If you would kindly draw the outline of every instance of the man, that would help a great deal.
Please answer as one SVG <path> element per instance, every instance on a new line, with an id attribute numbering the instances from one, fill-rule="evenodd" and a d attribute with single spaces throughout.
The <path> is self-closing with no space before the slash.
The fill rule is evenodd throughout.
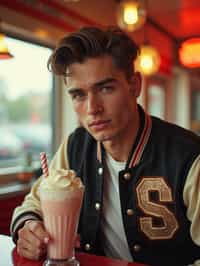
<path id="1" fill-rule="evenodd" d="M 84 28 L 79 31 L 68 36 L 61 41 L 49 60 L 49 67 L 55 74 L 63 76 L 76 113 L 82 126 L 76 130 L 60 147 L 51 163 L 50 168 L 73 168 L 82 179 L 85 186 L 85 196 L 80 219 L 79 229 L 81 250 L 97 254 L 103 254 L 110 257 L 145 263 L 150 265 L 177 266 L 193 264 L 200 256 L 200 195 L 199 191 L 200 165 L 200 139 L 194 134 L 177 126 L 147 115 L 137 103 L 137 98 L 140 94 L 141 86 L 141 79 L 140 74 L 134 71 L 133 63 L 138 54 L 138 47 L 126 34 L 119 30 L 114 28 L 103 30 L 96 28 Z M 39 179 L 21 206 L 16 209 L 13 216 L 11 228 L 13 237 L 17 244 L 19 254 L 32 259 L 38 259 L 45 253 L 48 236 L 43 225 L 38 191 Z"/>

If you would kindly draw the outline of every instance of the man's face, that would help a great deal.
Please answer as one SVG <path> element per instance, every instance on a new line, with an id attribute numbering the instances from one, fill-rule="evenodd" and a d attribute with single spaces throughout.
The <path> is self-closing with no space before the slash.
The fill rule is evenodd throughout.
<path id="1" fill-rule="evenodd" d="M 135 76 L 129 83 L 126 79 L 124 73 L 115 67 L 110 56 L 105 56 L 101 57 L 88 59 L 82 63 L 74 63 L 67 68 L 70 75 L 66 80 L 68 91 L 72 99 L 74 108 L 80 122 L 95 139 L 101 141 L 117 141 L 121 138 L 127 137 L 127 132 L 133 132 L 134 128 L 138 128 L 135 124 L 136 108 L 136 99 L 140 92 L 140 82 L 135 81 Z"/>

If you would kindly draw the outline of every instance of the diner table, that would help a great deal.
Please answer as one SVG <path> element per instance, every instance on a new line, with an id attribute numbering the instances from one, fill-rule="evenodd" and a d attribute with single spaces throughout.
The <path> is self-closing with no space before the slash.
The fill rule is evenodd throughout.
<path id="1" fill-rule="evenodd" d="M 20 256 L 17 252 L 16 247 L 11 238 L 11 237 L 4 235 L 0 235 L 0 266 L 42 266 L 43 262 L 43 260 L 40 261 L 36 261 L 30 260 Z M 129 262 L 122 260 L 113 259 L 101 256 L 99 256 L 83 253 L 78 252 L 76 253 L 76 257 L 80 262 L 80 266 L 146 266 L 143 264 L 136 263 L 132 262 Z"/>

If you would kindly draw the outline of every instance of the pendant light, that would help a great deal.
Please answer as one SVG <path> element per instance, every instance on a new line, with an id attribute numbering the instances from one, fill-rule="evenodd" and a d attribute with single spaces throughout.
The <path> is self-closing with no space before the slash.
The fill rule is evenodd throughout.
<path id="1" fill-rule="evenodd" d="M 159 69 L 160 63 L 160 56 L 157 50 L 152 46 L 148 44 L 145 44 L 140 47 L 140 53 L 135 63 L 135 69 L 139 71 L 146 76 L 152 75 L 156 73 Z"/>
<path id="2" fill-rule="evenodd" d="M 200 37 L 198 37 L 194 38 L 188 39 L 183 42 L 182 43 L 180 48 L 179 49 L 179 59 L 182 65 L 189 68 L 199 68 L 200 66 Z"/>
<path id="3" fill-rule="evenodd" d="M 133 31 L 140 28 L 145 22 L 146 18 L 146 9 L 143 0 L 120 0 L 119 3 L 117 11 L 117 22 L 120 28 L 121 28 L 128 31 Z"/>
<path id="4" fill-rule="evenodd" d="M 144 27 L 144 41 L 142 45 L 140 47 L 140 53 L 137 58 L 135 64 L 135 68 L 144 75 L 147 76 L 155 74 L 157 72 L 158 72 L 160 65 L 160 57 L 159 53 L 155 47 L 151 45 L 148 39 L 147 33 L 148 27 L 147 23 Z"/>

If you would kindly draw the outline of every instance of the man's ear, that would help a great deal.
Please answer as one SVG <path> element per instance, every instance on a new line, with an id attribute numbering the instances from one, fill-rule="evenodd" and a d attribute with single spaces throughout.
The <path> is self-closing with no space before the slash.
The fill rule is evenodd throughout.
<path id="1" fill-rule="evenodd" d="M 131 88 L 130 88 L 133 93 L 137 99 L 138 96 L 139 98 L 140 92 L 141 94 L 142 79 L 141 74 L 139 72 L 135 72 L 131 78 L 130 82 Z"/>

